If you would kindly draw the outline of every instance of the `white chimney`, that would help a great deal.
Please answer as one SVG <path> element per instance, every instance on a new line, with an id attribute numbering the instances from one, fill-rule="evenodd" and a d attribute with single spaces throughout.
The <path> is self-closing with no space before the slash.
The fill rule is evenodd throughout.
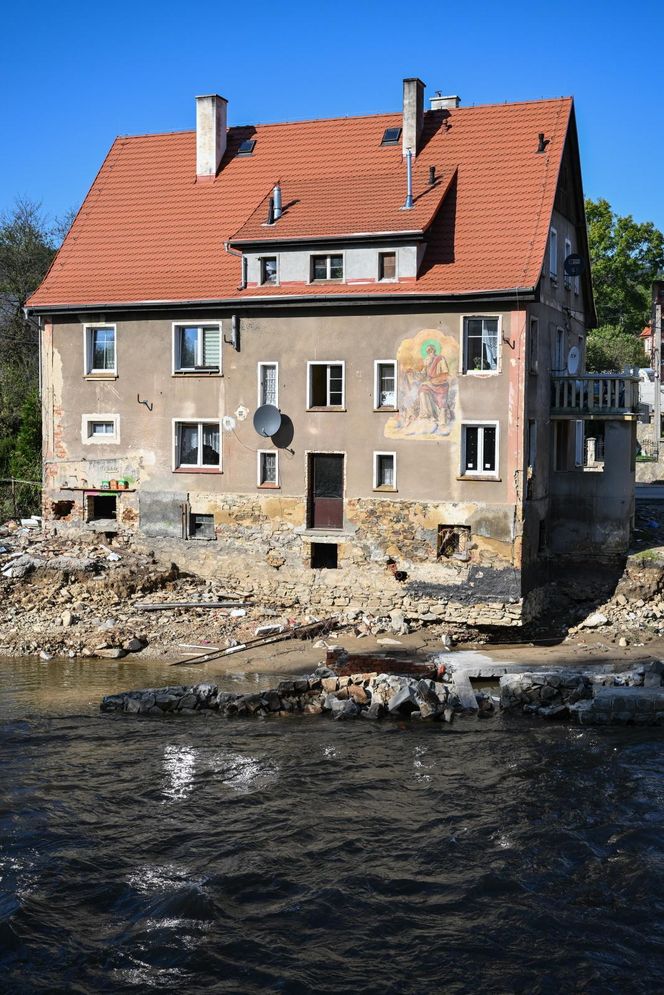
<path id="1" fill-rule="evenodd" d="M 424 103 L 424 93 L 425 85 L 419 78 L 408 78 L 403 80 L 403 109 L 402 132 L 402 149 L 404 157 L 408 149 L 412 150 L 413 157 L 417 155 L 419 143 L 423 125 Z"/>
<path id="2" fill-rule="evenodd" d="M 220 163 L 226 149 L 227 133 L 227 99 L 215 94 L 196 97 L 196 176 L 202 178 L 208 177 L 214 178 L 218 171 Z"/>
<path id="3" fill-rule="evenodd" d="M 439 90 L 430 98 L 430 110 L 435 111 L 446 109 L 454 109 L 459 107 L 460 103 L 460 97 L 456 95 L 443 96 Z"/>

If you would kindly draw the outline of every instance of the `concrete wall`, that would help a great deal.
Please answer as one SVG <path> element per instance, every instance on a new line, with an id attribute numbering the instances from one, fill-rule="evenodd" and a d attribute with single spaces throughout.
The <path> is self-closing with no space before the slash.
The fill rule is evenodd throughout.
<path id="1" fill-rule="evenodd" d="M 387 244 L 343 249 L 318 247 L 316 251 L 290 250 L 275 246 L 274 250 L 269 249 L 260 252 L 246 252 L 248 286 L 260 285 L 261 271 L 260 261 L 262 257 L 272 256 L 278 259 L 278 283 L 286 285 L 299 284 L 307 284 L 311 282 L 311 256 L 323 254 L 342 254 L 344 258 L 344 282 L 359 283 L 375 283 L 378 279 L 378 257 L 380 252 L 397 252 L 397 281 L 414 281 L 417 275 L 420 258 L 417 244 L 397 246 Z"/>

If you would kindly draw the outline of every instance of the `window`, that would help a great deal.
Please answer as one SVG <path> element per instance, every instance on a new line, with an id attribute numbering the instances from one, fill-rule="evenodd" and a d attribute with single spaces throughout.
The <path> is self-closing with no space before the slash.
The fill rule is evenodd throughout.
<path id="1" fill-rule="evenodd" d="M 343 279 L 343 255 L 339 254 L 333 255 L 315 255 L 311 257 L 311 281 L 337 280 L 338 281 Z"/>
<path id="2" fill-rule="evenodd" d="M 392 361 L 376 361 L 374 365 L 375 369 L 374 400 L 374 407 L 377 409 L 394 409 L 396 405 L 396 362 Z"/>
<path id="3" fill-rule="evenodd" d="M 278 363 L 258 363 L 258 406 L 269 404 L 278 407 Z"/>
<path id="4" fill-rule="evenodd" d="M 219 324 L 209 325 L 179 324 L 174 326 L 174 372 L 220 372 L 221 354 L 221 330 Z"/>
<path id="5" fill-rule="evenodd" d="M 393 452 L 374 452 L 374 490 L 384 489 L 385 490 L 396 490 L 396 454 Z"/>
<path id="6" fill-rule="evenodd" d="M 85 374 L 116 374 L 117 370 L 116 361 L 116 327 L 112 324 L 102 326 L 85 326 L 86 355 Z"/>
<path id="7" fill-rule="evenodd" d="M 470 559 L 468 548 L 470 541 L 470 526 L 462 526 L 438 525 L 437 536 L 437 546 L 436 553 L 437 559 L 454 559 L 466 560 Z"/>
<path id="8" fill-rule="evenodd" d="M 82 419 L 82 444 L 101 444 L 116 443 L 120 442 L 119 431 L 119 414 L 97 413 L 93 414 L 83 414 Z"/>
<path id="9" fill-rule="evenodd" d="M 381 281 L 392 281 L 396 280 L 396 252 L 380 252 L 378 255 L 378 279 Z"/>
<path id="10" fill-rule="evenodd" d="M 308 362 L 308 408 L 343 407 L 345 398 L 344 387 L 344 362 L 338 362 L 326 363 L 322 362 Z"/>
<path id="11" fill-rule="evenodd" d="M 262 257 L 260 261 L 261 267 L 261 285 L 277 285 L 277 257 Z"/>
<path id="12" fill-rule="evenodd" d="M 117 519 L 117 495 L 108 495 L 96 494 L 87 496 L 87 521 L 104 521 Z"/>
<path id="13" fill-rule="evenodd" d="M 253 150 L 256 144 L 256 140 L 249 139 L 245 139 L 239 145 L 237 154 L 240 156 L 250 156 L 253 152 Z"/>
<path id="14" fill-rule="evenodd" d="M 258 457 L 258 478 L 257 482 L 260 487 L 278 487 L 278 453 L 273 450 L 259 450 L 257 455 Z"/>
<path id="15" fill-rule="evenodd" d="M 220 465 L 220 430 L 218 421 L 210 422 L 187 422 L 175 421 L 175 468 L 211 468 L 218 469 Z"/>
<path id="16" fill-rule="evenodd" d="M 564 256 L 566 261 L 568 256 L 572 254 L 572 245 L 570 239 L 566 237 L 564 245 Z M 570 290 L 572 286 L 572 278 L 564 269 L 564 285 L 565 289 Z"/>
<path id="17" fill-rule="evenodd" d="M 311 543 L 311 569 L 338 569 L 338 545 L 330 543 Z"/>
<path id="18" fill-rule="evenodd" d="M 539 327 L 537 318 L 531 318 L 529 328 L 528 353 L 528 360 L 529 372 L 535 374 L 538 372 Z"/>
<path id="19" fill-rule="evenodd" d="M 401 127 L 390 127 L 385 129 L 381 142 L 381 145 L 385 146 L 396 145 L 399 143 L 401 136 Z"/>
<path id="20" fill-rule="evenodd" d="M 588 468 L 597 469 L 603 469 L 605 458 L 605 423 L 600 421 L 589 421 L 585 423 L 584 442 L 584 466 Z"/>
<path id="21" fill-rule="evenodd" d="M 211 514 L 201 514 L 192 512 L 189 516 L 189 539 L 203 539 L 210 540 L 215 538 L 214 516 Z"/>
<path id="22" fill-rule="evenodd" d="M 566 419 L 554 422 L 554 470 L 558 472 L 569 470 L 569 423 Z"/>
<path id="23" fill-rule="evenodd" d="M 470 317 L 464 319 L 464 373 L 496 372 L 498 368 L 498 318 Z"/>
<path id="24" fill-rule="evenodd" d="M 552 281 L 557 281 L 558 275 L 558 258 L 557 235 L 556 229 L 552 228 L 550 229 L 549 248 L 549 273 Z"/>
<path id="25" fill-rule="evenodd" d="M 497 475 L 497 441 L 498 427 L 496 422 L 491 424 L 468 424 L 462 425 L 462 475 Z"/>

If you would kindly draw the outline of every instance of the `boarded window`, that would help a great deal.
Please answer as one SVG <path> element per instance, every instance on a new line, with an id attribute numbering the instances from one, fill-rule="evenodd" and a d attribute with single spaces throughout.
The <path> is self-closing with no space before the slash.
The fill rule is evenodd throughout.
<path id="1" fill-rule="evenodd" d="M 381 252 L 379 255 L 379 280 L 394 280 L 396 277 L 396 252 Z"/>
<path id="2" fill-rule="evenodd" d="M 191 512 L 189 519 L 189 537 L 192 539 L 215 539 L 214 516 L 211 514 L 202 514 Z"/>

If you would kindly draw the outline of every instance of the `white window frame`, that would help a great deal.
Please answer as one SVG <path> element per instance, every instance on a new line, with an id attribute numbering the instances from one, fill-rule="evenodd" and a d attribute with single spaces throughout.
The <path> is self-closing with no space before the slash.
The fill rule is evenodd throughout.
<path id="1" fill-rule="evenodd" d="M 564 258 L 566 259 L 572 252 L 572 244 L 570 239 L 566 236 L 564 243 Z M 563 267 L 564 286 L 566 290 L 572 290 L 572 277 L 567 274 Z"/>
<path id="2" fill-rule="evenodd" d="M 317 360 L 307 362 L 307 409 L 315 411 L 328 410 L 333 410 L 337 411 L 345 409 L 346 401 L 345 387 L 346 387 L 345 360 Z M 336 365 L 341 366 L 342 370 L 342 401 L 340 405 L 333 405 L 327 404 L 323 406 L 312 406 L 311 399 L 312 388 L 311 379 L 311 368 L 314 366 L 328 366 L 327 377 L 326 395 L 328 399 L 330 395 L 330 374 L 329 367 Z"/>
<path id="3" fill-rule="evenodd" d="M 185 320 L 172 322 L 172 374 L 177 375 L 221 375 L 223 362 L 223 333 L 221 320 L 202 321 L 198 318 L 190 321 Z M 194 367 L 182 367 L 179 363 L 179 353 L 180 349 L 179 336 L 179 330 L 186 327 L 194 327 L 198 328 L 197 347 L 197 358 L 201 360 L 201 364 Z M 218 369 L 202 367 L 204 330 L 209 328 L 217 328 L 219 333 L 219 364 Z"/>
<path id="4" fill-rule="evenodd" d="M 397 250 L 387 249 L 381 249 L 383 250 L 378 250 L 376 260 L 376 278 L 377 282 L 386 283 L 391 283 L 398 282 L 399 276 L 399 253 Z M 381 256 L 387 255 L 391 254 L 395 256 L 395 273 L 394 277 L 381 277 Z"/>
<path id="5" fill-rule="evenodd" d="M 112 444 L 119 444 L 120 440 L 120 415 L 115 413 L 88 413 L 82 415 L 81 430 L 82 443 L 85 445 Z M 112 434 L 96 435 L 90 435 L 91 425 L 98 422 L 113 423 L 114 429 Z"/>
<path id="6" fill-rule="evenodd" d="M 373 490 L 381 492 L 393 492 L 397 490 L 397 455 L 395 451 L 373 451 Z M 388 456 L 392 457 L 393 463 L 393 475 L 394 481 L 392 485 L 382 485 L 378 483 L 378 467 L 379 457 Z"/>
<path id="7" fill-rule="evenodd" d="M 309 258 L 309 267 L 308 282 L 311 284 L 340 283 L 344 283 L 346 278 L 346 254 L 344 249 L 339 251 L 319 252 L 311 252 Z M 327 261 L 326 269 L 328 276 L 323 279 L 318 279 L 314 278 L 314 257 L 326 257 Z M 342 275 L 340 279 L 330 277 L 329 274 L 331 270 L 331 256 L 341 256 L 342 262 Z"/>
<path id="8" fill-rule="evenodd" d="M 275 361 L 261 361 L 257 363 L 257 408 L 268 402 L 262 401 L 262 367 L 267 366 L 271 366 L 275 367 L 275 406 L 278 407 L 279 403 L 279 364 Z"/>
<path id="9" fill-rule="evenodd" d="M 98 377 L 116 377 L 118 370 L 118 346 L 117 323 L 98 322 L 96 323 L 85 323 L 83 326 L 83 345 L 84 375 Z M 92 366 L 93 351 L 92 344 L 92 338 L 93 332 L 98 329 L 113 329 L 114 335 L 114 365 L 112 369 L 97 369 Z"/>
<path id="10" fill-rule="evenodd" d="M 280 257 L 278 253 L 272 253 L 258 256 L 259 268 L 259 286 L 278 286 L 280 283 Z M 263 268 L 264 260 L 268 259 L 274 259 L 276 263 L 275 282 L 270 282 L 263 279 Z"/>
<path id="11" fill-rule="evenodd" d="M 503 324 L 503 314 L 487 312 L 485 313 L 468 313 L 460 316 L 460 347 L 461 369 L 462 375 L 483 376 L 493 376 L 502 373 L 502 346 Z M 493 320 L 497 319 L 497 360 L 496 369 L 477 370 L 473 369 L 466 369 L 465 325 L 468 319 L 486 319 Z"/>
<path id="12" fill-rule="evenodd" d="M 203 471 L 209 473 L 221 472 L 223 460 L 223 436 L 221 419 L 217 418 L 192 417 L 180 417 L 172 419 L 172 471 L 198 472 Z M 184 424 L 197 424 L 199 432 L 199 454 L 202 453 L 202 425 L 217 425 L 219 430 L 219 465 L 201 464 L 178 464 L 178 457 L 179 441 L 178 436 L 179 426 Z"/>
<path id="13" fill-rule="evenodd" d="M 482 420 L 468 420 L 461 423 L 461 454 L 460 477 L 483 477 L 495 479 L 499 479 L 500 457 L 500 425 L 498 421 L 481 419 Z M 480 468 L 484 462 L 484 433 L 481 434 L 481 443 L 478 439 L 478 470 L 466 470 L 466 430 L 469 427 L 485 428 L 483 427 L 495 428 L 496 433 L 495 452 L 495 469 L 491 471 Z"/>
<path id="14" fill-rule="evenodd" d="M 528 369 L 530 374 L 537 374 L 539 371 L 539 318 L 530 315 L 528 327 Z"/>
<path id="15" fill-rule="evenodd" d="M 551 226 L 549 233 L 549 278 L 557 283 L 558 277 L 558 236 L 557 229 Z"/>
<path id="16" fill-rule="evenodd" d="M 257 487 L 261 488 L 274 489 L 280 487 L 279 462 L 279 451 L 276 449 L 259 449 L 257 452 Z M 264 455 L 274 456 L 275 460 L 275 482 L 261 481 L 261 462 Z"/>
<path id="17" fill-rule="evenodd" d="M 398 385 L 397 374 L 398 372 L 396 360 L 380 359 L 382 360 L 374 360 L 374 410 L 378 411 L 382 410 L 389 411 L 397 410 L 398 406 Z M 392 366 L 394 371 L 394 405 L 380 405 L 380 379 L 379 374 L 381 366 Z"/>

